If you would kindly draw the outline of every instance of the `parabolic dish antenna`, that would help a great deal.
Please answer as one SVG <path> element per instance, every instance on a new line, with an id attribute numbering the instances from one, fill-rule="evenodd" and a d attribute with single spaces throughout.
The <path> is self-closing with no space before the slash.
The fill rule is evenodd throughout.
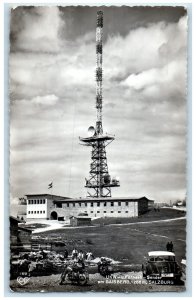
<path id="1" fill-rule="evenodd" d="M 114 176 L 112 179 L 113 182 L 119 182 L 120 178 L 118 176 Z"/>
<path id="2" fill-rule="evenodd" d="M 92 126 L 91 125 L 88 129 L 88 136 L 90 137 L 94 135 L 95 133 L 95 128 Z"/>

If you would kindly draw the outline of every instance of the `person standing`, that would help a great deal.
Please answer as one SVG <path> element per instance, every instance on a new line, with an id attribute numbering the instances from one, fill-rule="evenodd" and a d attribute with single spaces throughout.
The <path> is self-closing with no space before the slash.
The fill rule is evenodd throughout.
<path id="1" fill-rule="evenodd" d="M 84 260 L 84 254 L 82 250 L 80 250 L 78 254 L 78 259 L 83 260 Z"/>
<path id="2" fill-rule="evenodd" d="M 174 247 L 172 241 L 170 243 L 170 251 L 173 252 L 174 252 Z"/>
<path id="3" fill-rule="evenodd" d="M 64 254 L 64 259 L 67 259 L 68 255 L 68 251 L 69 250 L 65 249 Z"/>
<path id="4" fill-rule="evenodd" d="M 78 253 L 77 249 L 75 247 L 72 252 L 72 257 L 73 261 L 75 259 L 77 259 Z"/>
<path id="5" fill-rule="evenodd" d="M 170 244 L 171 243 L 167 242 L 166 247 L 167 251 L 170 251 Z"/>

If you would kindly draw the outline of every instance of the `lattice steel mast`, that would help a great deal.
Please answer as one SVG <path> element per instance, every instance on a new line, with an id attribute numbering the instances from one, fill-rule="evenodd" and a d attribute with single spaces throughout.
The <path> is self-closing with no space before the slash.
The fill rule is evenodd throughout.
<path id="1" fill-rule="evenodd" d="M 97 15 L 96 40 L 96 53 L 97 57 L 96 62 L 96 99 L 97 119 L 95 128 L 91 125 L 88 130 L 90 136 L 87 138 L 79 138 L 85 145 L 92 147 L 91 158 L 90 170 L 89 175 L 90 175 L 88 181 L 86 178 L 87 197 L 93 197 L 91 198 L 100 197 L 111 197 L 111 187 L 115 187 L 120 186 L 119 181 L 114 178 L 111 180 L 108 170 L 106 152 L 105 147 L 114 140 L 114 136 L 108 135 L 103 134 L 102 119 L 102 100 L 103 102 L 102 93 L 102 56 L 103 48 L 102 44 L 103 28 L 103 12 L 98 10 Z"/>
<path id="2" fill-rule="evenodd" d="M 102 65 L 103 57 L 102 59 L 103 49 L 102 43 L 103 31 L 103 13 L 104 12 L 101 11 L 97 12 L 97 18 L 96 37 L 96 103 L 97 113 L 96 132 L 98 134 L 103 134 L 102 123 Z"/>

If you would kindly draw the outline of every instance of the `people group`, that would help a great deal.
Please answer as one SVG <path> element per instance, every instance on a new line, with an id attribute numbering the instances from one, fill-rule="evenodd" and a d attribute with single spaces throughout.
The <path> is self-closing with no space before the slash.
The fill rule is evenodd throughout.
<path id="1" fill-rule="evenodd" d="M 167 251 L 172 252 L 174 252 L 174 247 L 172 241 L 170 243 L 169 241 L 166 245 L 166 247 Z"/>
<path id="2" fill-rule="evenodd" d="M 83 260 L 92 261 L 90 260 L 94 259 L 94 257 L 91 251 L 89 251 L 85 253 L 83 252 L 85 251 L 80 250 L 78 251 L 75 247 L 72 251 L 71 255 L 71 259 L 74 260 Z M 68 252 L 66 252 L 67 256 L 65 257 L 68 257 Z M 66 249 L 65 251 L 67 251 Z"/>

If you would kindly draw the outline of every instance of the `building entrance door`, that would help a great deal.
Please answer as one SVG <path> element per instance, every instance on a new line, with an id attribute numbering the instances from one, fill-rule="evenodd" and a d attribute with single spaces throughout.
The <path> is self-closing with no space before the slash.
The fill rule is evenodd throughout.
<path id="1" fill-rule="evenodd" d="M 52 213 L 51 211 L 50 219 L 53 220 L 57 220 L 58 219 L 58 215 L 57 212 L 53 211 Z"/>

